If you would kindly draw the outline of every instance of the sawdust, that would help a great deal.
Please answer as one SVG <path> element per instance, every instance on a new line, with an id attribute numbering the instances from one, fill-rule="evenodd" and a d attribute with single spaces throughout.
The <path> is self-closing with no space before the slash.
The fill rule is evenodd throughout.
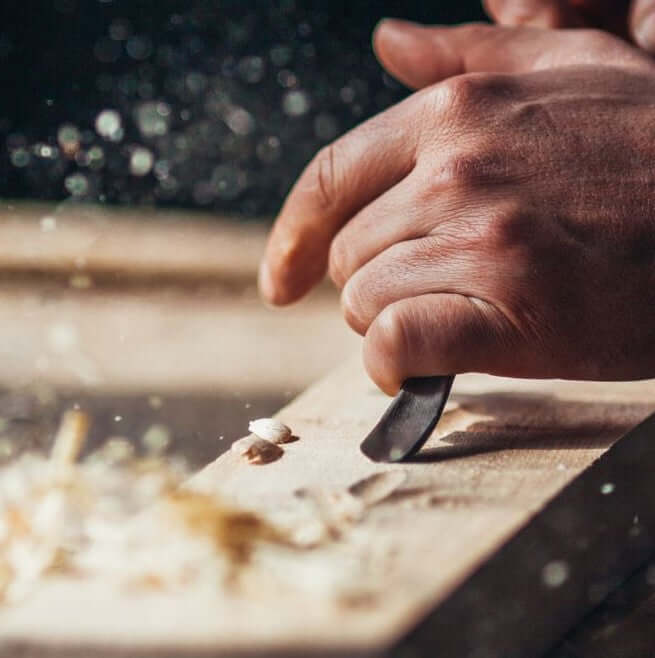
<path id="1" fill-rule="evenodd" d="M 234 505 L 215 496 L 195 491 L 185 484 L 189 474 L 182 461 L 156 454 L 138 457 L 126 437 L 114 437 L 78 462 L 91 420 L 79 410 L 65 413 L 50 457 L 28 452 L 0 468 L 0 599 L 9 605 L 25 599 L 47 578 L 89 579 L 130 592 L 141 589 L 154 592 L 194 586 L 211 587 L 217 597 L 253 592 L 264 583 L 274 591 L 287 592 L 301 590 L 332 596 L 337 605 L 366 605 L 376 579 L 369 577 L 366 554 L 351 554 L 341 539 L 364 519 L 369 509 L 385 500 L 405 482 L 406 474 L 399 470 L 380 472 L 339 490 L 307 490 L 288 500 L 288 509 L 263 515 Z"/>
<path id="2" fill-rule="evenodd" d="M 0 469 L 0 594 L 7 603 L 20 601 L 45 578 L 73 575 L 107 580 L 119 587 L 161 589 L 207 579 L 220 583 L 232 579 L 237 571 L 248 563 L 256 547 L 263 542 L 291 548 L 291 541 L 269 522 L 251 512 L 226 504 L 214 497 L 188 490 L 182 486 L 189 474 L 183 463 L 154 454 L 139 458 L 126 438 L 113 437 L 83 461 L 76 461 L 83 448 L 91 419 L 80 411 L 72 410 L 64 414 L 49 460 L 41 454 L 27 453 Z"/>
<path id="3" fill-rule="evenodd" d="M 257 514 L 228 506 L 217 501 L 216 497 L 192 491 L 181 489 L 168 494 L 167 500 L 180 514 L 189 530 L 193 532 L 210 538 L 217 551 L 225 554 L 234 565 L 243 565 L 248 562 L 257 543 L 264 542 L 290 547 L 292 544 L 286 535 Z"/>

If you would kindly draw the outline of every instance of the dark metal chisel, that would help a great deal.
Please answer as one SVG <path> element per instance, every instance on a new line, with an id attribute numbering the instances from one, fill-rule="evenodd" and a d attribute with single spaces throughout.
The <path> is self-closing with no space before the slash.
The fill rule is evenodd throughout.
<path id="1" fill-rule="evenodd" d="M 429 377 L 411 378 L 405 381 L 400 391 L 375 427 L 364 440 L 360 447 L 363 453 L 375 462 L 396 462 L 404 460 L 419 451 L 432 432 L 441 416 L 450 392 L 454 375 Z"/>

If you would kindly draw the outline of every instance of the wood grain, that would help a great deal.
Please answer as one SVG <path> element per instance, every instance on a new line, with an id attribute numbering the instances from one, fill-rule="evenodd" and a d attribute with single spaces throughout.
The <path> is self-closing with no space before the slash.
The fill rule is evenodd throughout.
<path id="1" fill-rule="evenodd" d="M 477 566 L 528 522 L 555 494 L 604 453 L 620 435 L 651 412 L 655 395 L 655 382 L 597 383 L 511 380 L 481 376 L 459 376 L 452 397 L 459 406 L 447 413 L 418 460 L 409 464 L 382 466 L 369 462 L 358 450 L 359 443 L 389 402 L 365 377 L 358 360 L 345 365 L 301 395 L 278 414 L 299 437 L 276 463 L 254 467 L 229 452 L 194 476 L 190 485 L 268 515 L 293 505 L 297 489 L 342 490 L 362 478 L 387 470 L 405 470 L 408 480 L 387 501 L 371 509 L 364 519 L 319 553 L 341 587 L 320 593 L 307 587 L 317 555 L 313 550 L 298 554 L 294 567 L 298 569 L 298 584 L 283 593 L 263 588 L 246 597 L 220 598 L 209 587 L 171 593 L 126 593 L 107 588 L 102 582 L 51 580 L 21 606 L 0 610 L 0 637 L 7 652 L 19 646 L 25 651 L 62 650 L 68 647 L 103 648 L 103 655 L 161 651 L 195 655 L 202 651 L 214 654 L 327 651 L 365 652 L 384 649 L 456 588 Z"/>

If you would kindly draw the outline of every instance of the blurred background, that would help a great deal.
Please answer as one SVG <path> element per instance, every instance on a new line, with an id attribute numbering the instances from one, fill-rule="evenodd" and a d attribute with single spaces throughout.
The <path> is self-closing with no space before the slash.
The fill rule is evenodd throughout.
<path id="1" fill-rule="evenodd" d="M 371 32 L 379 19 L 389 15 L 423 22 L 448 23 L 484 19 L 479 0 L 403 0 L 374 2 L 338 0 L 188 0 L 31 0 L 0 3 L 0 146 L 0 197 L 60 200 L 65 198 L 114 204 L 154 204 L 224 211 L 248 217 L 273 215 L 304 164 L 324 144 L 403 97 L 407 92 L 384 73 L 371 52 Z"/>

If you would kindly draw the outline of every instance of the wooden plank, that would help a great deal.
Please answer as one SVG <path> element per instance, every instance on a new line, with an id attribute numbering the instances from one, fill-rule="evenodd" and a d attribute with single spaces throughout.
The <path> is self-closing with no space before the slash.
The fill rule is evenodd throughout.
<path id="1" fill-rule="evenodd" d="M 186 392 L 240 394 L 245 404 L 249 395 L 282 395 L 288 391 L 298 393 L 358 348 L 360 338 L 346 326 L 340 315 L 337 295 L 314 295 L 282 313 L 265 307 L 257 297 L 254 279 L 250 287 L 235 294 L 219 287 L 201 286 L 192 290 L 180 285 L 141 288 L 72 290 L 58 285 L 36 285 L 24 282 L 0 283 L 0 386 L 18 388 L 50 386 L 70 391 L 81 390 L 116 393 L 133 392 L 180 395 Z"/>
<path id="2" fill-rule="evenodd" d="M 556 648 L 548 654 L 547 658 L 647 658 L 653 654 L 655 619 L 655 563 L 651 562 L 638 571 L 622 586 L 615 591 L 591 614 L 572 630 Z"/>
<path id="3" fill-rule="evenodd" d="M 49 276 L 84 271 L 98 279 L 105 275 L 119 275 L 122 280 L 157 277 L 158 282 L 163 277 L 176 280 L 217 280 L 237 283 L 244 280 L 253 281 L 266 238 L 267 226 L 261 222 L 242 222 L 191 211 L 170 211 L 158 209 L 126 209 L 86 204 L 50 204 L 17 203 L 0 208 L 0 271 L 44 273 Z"/>
<path id="4" fill-rule="evenodd" d="M 543 508 L 546 503 L 604 453 L 619 436 L 651 412 L 655 382 L 595 383 L 511 380 L 469 375 L 458 378 L 453 398 L 460 406 L 447 414 L 426 447 L 423 459 L 411 464 L 380 466 L 361 456 L 357 445 L 388 403 L 364 375 L 358 361 L 344 366 L 304 393 L 279 414 L 301 439 L 285 447 L 281 460 L 256 468 L 230 452 L 193 477 L 192 486 L 274 518 L 296 505 L 298 489 L 340 491 L 374 473 L 403 470 L 407 478 L 401 488 L 346 531 L 340 539 L 318 550 L 297 553 L 293 561 L 294 584 L 284 591 L 263 587 L 243 596 L 224 596 L 209 588 L 153 593 L 118 592 L 99 582 L 52 579 L 21 605 L 0 612 L 0 637 L 7 652 L 20 646 L 26 653 L 75 647 L 102 648 L 104 653 L 178 651 L 182 654 L 289 651 L 383 651 L 461 584 L 480 565 Z M 314 587 L 317 574 L 331 586 Z"/>
<path id="5" fill-rule="evenodd" d="M 261 222 L 236 221 L 203 213 L 177 210 L 131 209 L 68 203 L 56 204 L 14 203 L 0 209 L 0 386 L 22 389 L 47 386 L 69 391 L 90 390 L 121 394 L 135 392 L 179 395 L 186 392 L 278 396 L 288 391 L 296 394 L 357 348 L 360 339 L 342 322 L 336 291 L 324 285 L 300 303 L 282 313 L 263 306 L 256 292 L 257 267 L 264 247 L 267 225 Z"/>

